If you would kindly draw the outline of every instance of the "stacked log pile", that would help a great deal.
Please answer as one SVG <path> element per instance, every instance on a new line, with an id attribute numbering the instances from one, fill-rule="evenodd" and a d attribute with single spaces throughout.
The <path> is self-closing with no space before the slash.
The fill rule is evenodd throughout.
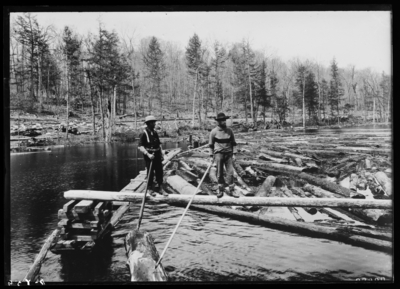
<path id="1" fill-rule="evenodd" d="M 51 249 L 53 253 L 57 253 L 63 250 L 70 250 L 74 248 L 89 249 L 95 245 L 95 241 L 100 237 L 107 224 L 111 218 L 112 214 L 112 202 L 101 202 L 93 200 L 86 200 L 78 201 L 74 200 L 67 203 L 59 210 L 58 215 L 59 220 L 58 227 L 60 231 L 59 237 L 57 243 Z M 81 246 L 85 243 L 84 248 Z"/>

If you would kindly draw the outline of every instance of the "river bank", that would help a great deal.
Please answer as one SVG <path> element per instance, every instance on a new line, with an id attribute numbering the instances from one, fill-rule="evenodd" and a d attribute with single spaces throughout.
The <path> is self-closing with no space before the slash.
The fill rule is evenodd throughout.
<path id="1" fill-rule="evenodd" d="M 23 117 L 10 117 L 10 152 L 14 153 L 46 151 L 57 145 L 70 146 L 77 146 L 98 143 L 103 143 L 102 132 L 101 126 L 97 125 L 94 134 L 92 123 L 88 122 L 83 118 L 76 117 L 71 119 L 69 126 L 70 130 L 67 139 L 65 130 L 66 124 L 56 118 L 50 117 L 40 117 L 36 115 L 26 115 Z M 195 127 L 191 127 L 191 120 L 187 119 L 181 120 L 164 120 L 159 122 L 156 129 L 161 139 L 174 142 L 185 141 L 189 141 L 194 146 L 204 143 L 208 141 L 208 134 L 215 124 L 213 120 L 208 120 L 203 123 L 203 128 Z M 269 122 L 265 125 L 260 122 L 256 128 L 251 124 L 246 124 L 244 119 L 233 119 L 228 121 L 228 125 L 236 133 L 245 133 L 255 131 L 268 131 L 272 132 L 277 131 L 284 133 L 321 131 L 328 129 L 359 128 L 370 126 L 391 128 L 391 123 L 381 123 L 363 122 L 359 123 L 349 122 L 343 122 L 339 127 L 337 124 L 333 125 L 315 126 L 303 128 L 298 126 L 294 127 L 289 124 L 281 126 L 279 123 Z M 115 124 L 115 131 L 110 142 L 117 142 L 128 143 L 136 141 L 143 130 L 143 123 L 138 123 L 135 129 L 135 119 L 126 118 L 120 121 Z"/>

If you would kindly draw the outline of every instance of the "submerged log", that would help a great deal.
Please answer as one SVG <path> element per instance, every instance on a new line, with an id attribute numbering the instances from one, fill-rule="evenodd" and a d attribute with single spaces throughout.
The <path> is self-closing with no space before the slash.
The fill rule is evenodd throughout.
<path id="1" fill-rule="evenodd" d="M 370 248 L 387 252 L 391 252 L 392 248 L 392 242 L 381 240 L 356 235 L 352 235 L 346 232 L 341 231 L 334 228 L 325 227 L 309 223 L 286 220 L 281 218 L 276 218 L 269 216 L 264 216 L 242 211 L 233 210 L 221 207 L 192 205 L 192 207 L 199 210 L 236 218 L 264 225 L 272 228 L 313 236 L 317 236 L 337 241 L 343 242 L 348 244 Z"/>
<path id="2" fill-rule="evenodd" d="M 158 281 L 168 281 L 168 276 L 161 263 L 155 270 L 155 266 L 159 258 L 159 255 L 154 243 L 152 236 L 147 232 L 140 230 L 133 230 L 128 233 L 124 240 L 125 248 L 128 259 L 126 263 L 129 267 L 131 276 L 131 282 Z"/>

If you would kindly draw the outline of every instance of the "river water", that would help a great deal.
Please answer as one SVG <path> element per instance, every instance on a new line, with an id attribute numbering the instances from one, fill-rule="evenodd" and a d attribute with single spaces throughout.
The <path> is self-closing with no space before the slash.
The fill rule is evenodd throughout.
<path id="1" fill-rule="evenodd" d="M 265 227 L 204 212 L 189 210 L 179 228 L 163 259 L 163 264 L 172 281 L 217 281 L 221 282 L 242 281 L 312 281 L 320 282 L 337 281 L 354 281 L 358 278 L 372 278 L 381 277 L 391 281 L 392 271 L 392 255 L 319 238 L 307 237 L 291 233 L 270 229 Z M 108 190 L 119 191 L 144 168 L 144 162 L 136 144 L 119 144 L 115 143 L 65 148 L 55 148 L 50 152 L 15 155 L 10 156 L 11 181 L 10 210 L 11 224 L 11 280 L 22 280 L 47 237 L 58 226 L 57 211 L 68 201 L 62 197 L 64 191 L 76 189 Z M 127 282 L 130 278 L 126 263 L 126 258 L 123 239 L 130 229 L 134 228 L 140 206 L 140 202 L 132 205 L 113 232 L 109 241 L 99 248 L 97 253 L 87 256 L 60 256 L 49 252 L 41 269 L 41 277 L 46 282 L 79 282 L 85 284 L 93 282 Z M 151 233 L 157 248 L 160 254 L 185 208 L 160 204 L 146 206 L 141 228 Z M 167 148 L 181 147 L 186 150 L 186 143 L 168 143 Z"/>

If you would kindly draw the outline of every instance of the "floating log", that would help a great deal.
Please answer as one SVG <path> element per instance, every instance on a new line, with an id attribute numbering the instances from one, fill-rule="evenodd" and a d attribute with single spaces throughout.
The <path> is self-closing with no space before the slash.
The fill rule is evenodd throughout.
<path id="1" fill-rule="evenodd" d="M 249 195 L 254 195 L 254 193 L 252 189 L 247 185 L 241 177 L 236 171 L 235 168 L 233 168 L 234 178 L 236 178 L 238 182 L 247 192 L 246 196 Z"/>
<path id="2" fill-rule="evenodd" d="M 330 207 L 334 208 L 338 207 L 349 208 L 373 208 L 388 209 L 392 208 L 392 200 L 373 200 L 359 199 L 313 198 L 301 199 L 297 198 L 259 197 L 234 198 L 225 196 L 221 198 L 210 196 L 199 196 L 193 198 L 193 204 L 231 205 L 240 206 L 246 205 L 255 206 L 283 206 L 306 207 Z M 139 193 L 130 193 L 103 191 L 81 190 L 72 190 L 64 192 L 65 199 L 113 201 L 121 201 L 132 202 L 138 199 L 142 199 L 143 195 Z M 156 197 L 146 196 L 150 201 L 161 202 L 172 204 L 187 204 L 191 197 L 187 195 L 174 195 L 167 197 L 156 196 Z M 185 192 L 185 194 L 193 194 L 194 191 L 189 187 L 195 187 L 188 183 L 178 176 L 171 176 L 167 179 L 174 180 L 170 182 L 175 190 Z M 116 216 L 114 212 L 113 218 Z"/>
<path id="3" fill-rule="evenodd" d="M 129 267 L 132 282 L 161 281 L 168 281 L 168 276 L 161 263 L 155 270 L 155 266 L 159 258 L 158 252 L 154 244 L 154 241 L 150 233 L 140 230 L 133 230 L 128 233 L 124 240 L 125 248 L 128 260 L 127 259 L 127 264 Z"/>
<path id="4" fill-rule="evenodd" d="M 258 197 L 267 197 L 269 196 L 271 192 L 271 188 L 272 188 L 275 182 L 276 178 L 273 176 L 268 176 L 260 187 L 255 195 Z"/>
<path id="5" fill-rule="evenodd" d="M 298 173 L 297 177 L 302 179 L 313 185 L 317 186 L 328 191 L 348 198 L 359 195 L 359 194 L 356 193 L 348 189 L 336 184 L 332 182 L 327 181 L 323 179 L 318 178 L 306 173 L 303 172 L 299 174 Z"/>
<path id="6" fill-rule="evenodd" d="M 288 165 L 278 164 L 270 162 L 252 161 L 238 160 L 238 164 L 242 165 L 251 166 L 255 166 L 261 169 L 266 170 L 272 172 L 284 173 L 289 174 L 297 174 L 303 172 L 315 172 L 319 170 L 315 168 L 299 167 Z"/>
<path id="7" fill-rule="evenodd" d="M 333 149 L 333 150 L 345 152 L 359 152 L 371 154 L 378 154 L 389 155 L 393 152 L 392 151 L 391 149 L 383 149 L 363 147 L 349 147 L 339 146 Z"/>
<path id="8" fill-rule="evenodd" d="M 47 254 L 47 253 L 55 239 L 60 232 L 60 230 L 59 229 L 55 229 L 46 240 L 40 251 L 36 257 L 33 263 L 28 272 L 24 278 L 24 280 L 30 280 L 33 284 L 36 280 L 40 271 L 41 266 Z"/>
<path id="9" fill-rule="evenodd" d="M 340 195 L 338 195 L 320 188 L 319 187 L 308 184 L 305 184 L 302 189 L 307 192 L 308 192 L 317 197 L 322 198 L 330 198 L 343 197 Z"/>
<path id="10" fill-rule="evenodd" d="M 189 171 L 192 171 L 193 170 L 188 164 L 181 160 L 178 161 L 180 165 L 184 168 Z"/>
<path id="11" fill-rule="evenodd" d="M 233 160 L 233 166 L 238 175 L 238 176 L 242 177 L 246 175 L 246 173 L 240 165 L 236 163 L 236 160 Z"/>
<path id="12" fill-rule="evenodd" d="M 282 153 L 270 150 L 263 148 L 261 148 L 260 151 L 269 155 L 281 158 L 281 159 L 286 157 L 297 158 L 298 158 L 306 160 L 310 160 L 313 159 L 309 157 L 296 154 L 287 152 Z"/>
<path id="13" fill-rule="evenodd" d="M 264 153 L 261 153 L 257 155 L 257 158 L 264 160 L 268 160 L 273 161 L 276 163 L 286 164 L 289 162 L 286 159 L 278 158 L 270 156 L 269 155 Z"/>
<path id="14" fill-rule="evenodd" d="M 176 169 L 175 174 L 179 176 L 186 181 L 190 183 L 191 182 L 195 183 L 197 188 L 197 186 L 198 184 L 200 180 L 199 181 L 197 177 L 193 177 L 188 174 L 186 172 L 178 170 L 177 171 Z M 198 194 L 202 194 L 214 195 L 210 189 L 205 185 L 207 184 L 202 183 L 199 190 Z M 170 185 L 170 183 L 166 182 Z"/>
<path id="15" fill-rule="evenodd" d="M 196 191 L 196 187 L 195 187 L 183 179 L 179 176 L 178 175 L 174 175 L 167 178 L 167 183 L 175 190 L 179 192 L 185 192 L 185 194 L 194 194 Z M 199 193 L 201 192 L 199 189 Z"/>
<path id="16" fill-rule="evenodd" d="M 209 172 L 208 176 L 210 181 L 212 182 L 210 183 L 216 184 L 218 183 L 218 179 L 216 174 L 217 172 L 216 167 L 211 167 L 209 171 Z"/>
<path id="17" fill-rule="evenodd" d="M 180 148 L 178 148 L 174 150 L 169 152 L 170 153 L 166 154 L 164 159 L 162 163 L 164 165 L 169 161 L 171 161 L 173 157 L 177 156 L 181 151 L 182 149 Z"/>
<path id="18" fill-rule="evenodd" d="M 392 183 L 384 172 L 378 172 L 373 176 L 376 182 L 382 186 L 385 193 L 386 194 L 389 196 L 393 195 L 392 194 Z"/>

